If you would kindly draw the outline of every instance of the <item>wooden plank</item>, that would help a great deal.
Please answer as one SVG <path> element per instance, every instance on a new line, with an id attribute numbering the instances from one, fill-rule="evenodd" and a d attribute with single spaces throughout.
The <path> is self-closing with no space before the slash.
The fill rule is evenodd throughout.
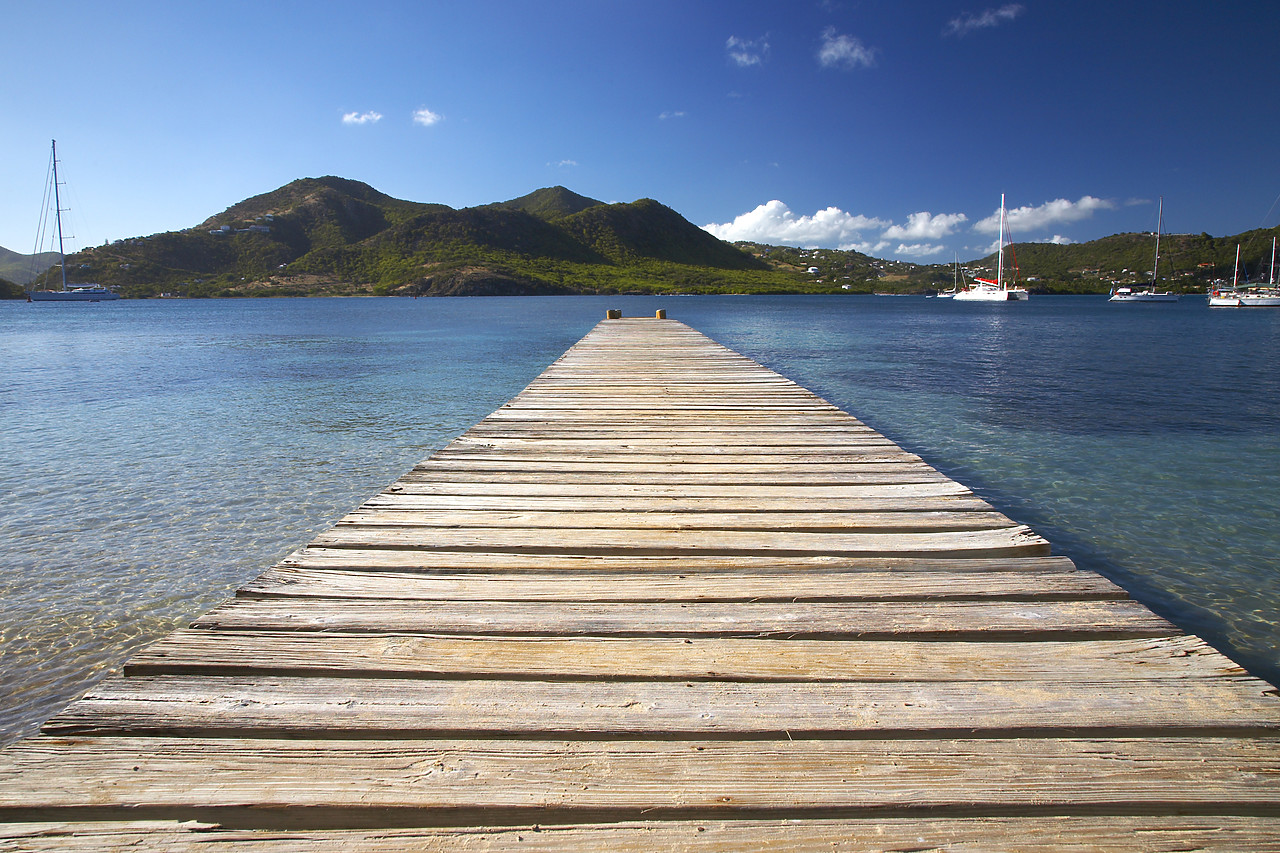
<path id="1" fill-rule="evenodd" d="M 662 735 L 688 736 L 861 737 L 897 732 L 912 737 L 989 734 L 1054 733 L 1169 736 L 1196 732 L 1209 735 L 1280 734 L 1280 706 L 1262 681 L 1250 678 L 1078 682 L 988 681 L 806 682 L 803 691 L 790 682 L 548 681 L 523 680 L 285 677 L 257 674 L 250 676 L 139 676 L 105 679 L 42 726 L 44 734 L 191 734 L 341 735 L 423 737 Z"/>
<path id="2" fill-rule="evenodd" d="M 439 490 L 428 495 L 410 494 L 395 488 L 367 500 L 361 510 L 461 510 L 574 512 L 598 506 L 609 511 L 635 513 L 669 512 L 673 513 L 752 512 L 794 513 L 809 512 L 817 514 L 890 512 L 993 511 L 993 506 L 971 494 L 907 494 L 896 496 L 801 498 L 761 489 L 757 495 L 736 497 L 721 495 L 707 497 L 672 494 L 665 496 L 638 496 L 631 494 L 588 496 L 581 495 L 497 494 L 463 495 L 441 494 Z M 792 515 L 790 521 L 803 520 Z M 599 498 L 589 502 L 584 497 Z"/>
<path id="3" fill-rule="evenodd" d="M 1015 525 L 1010 519 L 992 509 L 969 511 L 930 510 L 922 511 L 903 510 L 888 512 L 730 512 L 726 511 L 674 512 L 655 510 L 638 513 L 580 504 L 576 510 L 505 510 L 471 509 L 424 510 L 365 508 L 350 513 L 337 523 L 342 528 L 532 528 L 562 531 L 573 529 L 630 530 L 770 531 L 780 529 L 805 533 L 888 532 L 952 532 L 1007 529 Z"/>
<path id="4" fill-rule="evenodd" d="M 341 525 L 319 535 L 313 543 L 326 547 L 503 550 L 698 553 L 758 553 L 899 556 L 953 554 L 959 556 L 1035 556 L 1049 553 L 1049 544 L 1025 526 L 939 532 L 849 533 L 812 533 L 803 531 L 594 529 L 564 528 L 553 531 L 512 528 L 444 528 L 422 527 L 409 530 Z"/>
<path id="5" fill-rule="evenodd" d="M 327 570 L 347 570 L 441 572 L 500 570 L 515 573 L 548 571 L 587 572 L 615 571 L 680 573 L 685 572 L 714 573 L 761 572 L 791 575 L 796 573 L 837 571 L 853 574 L 884 571 L 907 574 L 902 583 L 911 584 L 915 572 L 972 572 L 980 574 L 1061 569 L 1066 572 L 1073 564 L 1066 558 L 1049 556 L 983 558 L 949 557 L 845 557 L 829 555 L 738 555 L 704 554 L 658 555 L 635 554 L 511 553 L 334 548 L 312 545 L 296 551 L 281 561 L 280 566 Z"/>
<path id="6" fill-rule="evenodd" d="M 1179 631 L 1138 603 L 1130 601 L 857 603 L 712 603 L 454 602 L 403 602 L 374 599 L 312 599 L 302 608 L 286 599 L 235 599 L 194 620 L 192 627 L 215 629 L 429 632 L 443 634 L 572 636 L 576 635 L 762 637 L 798 638 L 887 637 L 1001 639 L 1143 638 L 1174 635 Z"/>
<path id="7" fill-rule="evenodd" d="M 408 474 L 385 491 L 383 495 L 461 495 L 548 496 L 590 498 L 702 498 L 749 501 L 773 499 L 815 502 L 815 509 L 822 509 L 821 501 L 876 499 L 901 499 L 906 506 L 910 499 L 922 496 L 953 495 L 972 495 L 969 489 L 930 471 L 927 477 L 895 483 L 869 482 L 851 483 L 853 476 L 847 476 L 830 485 L 789 485 L 783 494 L 775 484 L 756 483 L 744 484 L 741 478 L 711 483 L 673 482 L 662 484 L 632 482 L 625 478 L 618 478 L 613 482 L 602 482 L 598 473 L 590 477 L 560 478 L 558 483 L 541 476 L 542 482 L 520 481 L 510 477 L 488 481 L 462 477 L 443 478 L 436 476 L 429 478 Z"/>
<path id="8" fill-rule="evenodd" d="M 380 598 L 406 600 L 574 601 L 750 601 L 754 602 L 984 600 L 1100 600 L 1129 598 L 1125 591 L 1097 574 L 1073 570 L 1036 572 L 919 572 L 908 585 L 896 572 L 830 573 L 808 572 L 753 574 L 745 572 L 684 573 L 595 571 L 586 573 L 554 572 L 490 572 L 413 574 L 354 570 L 319 571 L 279 565 L 240 588 L 238 595 L 248 597 Z"/>
<path id="9" fill-rule="evenodd" d="M 599 638 L 435 636 L 418 633 L 372 634 L 187 630 L 176 631 L 133 656 L 124 668 L 127 675 L 166 675 L 202 673 L 221 675 L 290 674 L 440 677 L 497 677 L 539 679 L 782 681 L 797 683 L 812 681 L 1038 681 L 1080 682 L 1203 679 L 1244 676 L 1244 670 L 1198 638 L 1185 635 L 1147 639 L 1004 643 L 890 640 L 825 641 L 814 640 Z"/>
<path id="10" fill-rule="evenodd" d="M 669 818 L 775 816 L 779 811 L 792 817 L 925 812 L 931 817 L 973 814 L 1133 814 L 1139 811 L 1213 813 L 1228 815 L 1280 814 L 1280 781 L 1272 742 L 1250 738 L 1071 738 L 704 741 L 424 740 L 298 740 L 261 738 L 40 737 L 0 752 L 0 821 L 74 819 L 81 809 L 101 819 L 216 816 L 221 809 L 267 821 L 284 809 L 334 810 L 317 817 L 335 819 L 383 809 L 410 810 L 401 820 L 432 821 L 421 812 L 444 811 L 435 821 L 490 823 L 497 819 L 555 822 L 583 812 L 589 819 L 634 819 L 659 814 Z"/>
<path id="11" fill-rule="evenodd" d="M 193 821 L 125 821 L 0 824 L 0 850 L 69 853 L 136 850 L 142 846 L 180 853 L 215 853 L 229 849 L 274 853 L 304 849 L 313 853 L 402 853 L 407 850 L 444 850 L 471 853 L 510 851 L 566 853 L 607 850 L 616 853 L 726 853 L 763 849 L 801 853 L 882 853 L 887 850 L 970 850 L 991 853 L 1097 853 L 1102 850 L 1129 853 L 1185 853 L 1189 851 L 1229 851 L 1233 853 L 1274 853 L 1280 818 L 1264 817 L 1149 815 L 1134 816 L 1092 815 L 1085 817 L 892 818 L 825 820 L 661 820 L 547 825 L 450 827 L 389 827 L 350 829 L 277 829 L 245 828 Z"/>
<path id="12" fill-rule="evenodd" d="M 754 487 L 846 487 L 853 488 L 860 485 L 891 485 L 949 483 L 948 477 L 925 465 L 909 463 L 868 463 L 850 467 L 842 472 L 786 471 L 765 468 L 752 472 L 695 472 L 671 470 L 636 470 L 621 472 L 591 468 L 575 471 L 521 471 L 501 469 L 485 472 L 474 469 L 447 470 L 442 467 L 416 469 L 399 480 L 404 491 L 409 492 L 415 485 L 438 484 L 478 484 L 487 480 L 501 487 L 531 484 L 592 487 L 598 485 L 627 485 L 640 495 L 647 489 L 658 490 L 665 486 L 737 486 L 750 479 Z"/>
<path id="13" fill-rule="evenodd" d="M 683 459 L 673 456 L 662 470 L 681 474 L 760 474 L 786 476 L 856 473 L 874 466 L 896 465 L 900 463 L 920 463 L 918 456 L 899 451 L 878 450 L 843 460 L 828 461 L 824 460 L 780 462 L 768 457 L 746 458 L 741 461 L 704 457 L 702 461 L 693 461 L 696 457 Z M 415 471 L 427 474 L 462 471 L 471 473 L 521 471 L 536 473 L 589 472 L 596 470 L 636 476 L 643 482 L 654 463 L 641 457 L 623 455 L 601 460 L 569 456 L 558 459 L 531 455 L 506 459 L 451 457 L 438 455 L 416 466 Z"/>

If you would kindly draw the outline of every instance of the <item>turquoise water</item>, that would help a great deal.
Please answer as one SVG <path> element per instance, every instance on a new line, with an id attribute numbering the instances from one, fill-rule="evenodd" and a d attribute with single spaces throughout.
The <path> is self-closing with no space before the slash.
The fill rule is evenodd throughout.
<path id="1" fill-rule="evenodd" d="M 1201 299 L 1168 306 L 1114 306 L 1097 297 L 1040 297 L 1014 305 L 955 304 L 943 299 L 850 297 L 603 297 L 154 301 L 75 305 L 0 303 L 0 489 L 7 498 L 0 535 L 0 743 L 27 733 L 141 646 L 211 607 L 507 400 L 615 306 L 629 315 L 651 315 L 657 307 L 843 406 L 1048 537 L 1058 551 L 1120 582 L 1153 608 L 1215 643 L 1263 677 L 1279 681 L 1280 407 L 1280 310 L 1209 310 Z"/>

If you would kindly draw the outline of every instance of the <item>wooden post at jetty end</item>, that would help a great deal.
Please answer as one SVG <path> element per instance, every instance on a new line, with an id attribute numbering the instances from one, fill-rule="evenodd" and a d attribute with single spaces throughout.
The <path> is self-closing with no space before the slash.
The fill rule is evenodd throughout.
<path id="1" fill-rule="evenodd" d="M 670 319 L 605 319 L 515 398 L 216 609 L 143 651 L 28 738 L 0 752 L 0 850 L 675 850 L 1233 850 L 1280 850 L 1280 703 L 1269 686 L 1132 600 L 1112 583 L 1050 553 L 1048 544 L 924 462 L 801 387 Z"/>

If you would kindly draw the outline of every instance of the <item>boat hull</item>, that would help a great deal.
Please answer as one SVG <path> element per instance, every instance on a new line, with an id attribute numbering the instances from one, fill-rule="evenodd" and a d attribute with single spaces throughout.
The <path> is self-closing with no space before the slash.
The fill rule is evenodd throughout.
<path id="1" fill-rule="evenodd" d="M 1160 292 L 1141 291 L 1128 293 L 1116 292 L 1109 297 L 1109 302 L 1137 303 L 1172 303 L 1177 302 L 1179 298 L 1178 294 L 1167 292 Z"/>
<path id="2" fill-rule="evenodd" d="M 1220 294 L 1210 294 L 1208 301 L 1209 307 L 1280 307 L 1280 295 L 1262 294 L 1239 294 L 1224 293 Z"/>
<path id="3" fill-rule="evenodd" d="M 118 293 L 102 288 L 95 288 L 91 289 L 77 289 L 62 291 L 31 291 L 27 293 L 29 301 L 36 302 L 94 302 L 115 300 L 121 298 Z"/>
<path id="4" fill-rule="evenodd" d="M 1001 302 L 1025 300 L 1030 299 L 1027 291 L 1020 289 L 1013 289 L 979 288 L 957 292 L 953 297 L 957 301 L 978 301 Z"/>

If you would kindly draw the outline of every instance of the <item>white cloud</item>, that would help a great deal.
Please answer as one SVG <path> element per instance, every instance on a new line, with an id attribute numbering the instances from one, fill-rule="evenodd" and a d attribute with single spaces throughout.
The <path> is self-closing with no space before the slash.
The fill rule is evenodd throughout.
<path id="1" fill-rule="evenodd" d="M 378 122 L 383 117 L 380 113 L 373 111 L 369 111 L 362 113 L 352 111 L 342 116 L 342 123 L 349 125 L 361 125 Z"/>
<path id="2" fill-rule="evenodd" d="M 944 31 L 944 35 L 953 35 L 962 37 L 975 30 L 993 27 L 1017 17 L 1025 9 L 1021 4 L 1011 3 L 998 8 L 985 10 L 979 13 L 967 12 L 950 21 Z"/>
<path id="3" fill-rule="evenodd" d="M 673 118 L 681 118 L 687 114 L 683 111 L 665 111 L 658 116 L 660 120 L 665 120 Z"/>
<path id="4" fill-rule="evenodd" d="M 570 159 L 564 159 L 557 162 L 550 162 L 546 165 L 560 168 L 575 167 L 579 164 L 577 161 Z"/>
<path id="5" fill-rule="evenodd" d="M 417 124 L 427 127 L 434 125 L 443 120 L 443 116 L 423 107 L 414 111 L 412 117 L 412 121 Z"/>
<path id="6" fill-rule="evenodd" d="M 964 213 L 933 215 L 926 211 L 909 214 L 907 225 L 893 225 L 886 229 L 883 235 L 886 239 L 897 240 L 935 240 L 953 233 L 956 226 L 968 220 Z"/>
<path id="7" fill-rule="evenodd" d="M 731 61 L 740 67 L 749 67 L 762 64 L 769 51 L 769 44 L 764 38 L 752 40 L 742 39 L 731 35 L 726 42 L 726 50 Z"/>
<path id="8" fill-rule="evenodd" d="M 1085 196 L 1074 202 L 1064 199 L 1053 200 L 1036 207 L 1026 206 L 1007 210 L 1006 215 L 1009 230 L 1024 233 L 1053 225 L 1076 222 L 1091 217 L 1096 211 L 1115 208 L 1114 202 L 1090 196 Z M 982 233 L 999 233 L 999 210 L 991 215 L 975 223 L 972 230 Z"/>
<path id="9" fill-rule="evenodd" d="M 780 200 L 772 200 L 736 217 L 731 223 L 704 225 L 704 229 L 715 236 L 728 241 L 744 240 L 779 245 L 797 246 L 806 248 L 831 247 L 861 251 L 881 246 L 862 241 L 862 231 L 879 229 L 892 224 L 886 221 L 847 213 L 833 206 L 819 211 L 812 215 L 797 216 Z"/>
<path id="10" fill-rule="evenodd" d="M 853 36 L 838 34 L 834 27 L 829 27 L 822 33 L 822 43 L 818 53 L 818 61 L 825 68 L 842 68 L 871 67 L 875 61 L 875 50 L 867 47 L 857 38 Z"/>
<path id="11" fill-rule="evenodd" d="M 894 253 L 895 255 L 904 256 L 921 257 L 939 254 L 945 251 L 945 246 L 938 244 L 914 243 L 916 244 L 899 244 Z"/>
<path id="12" fill-rule="evenodd" d="M 1075 243 L 1076 241 L 1068 237 L 1060 235 L 1054 235 L 1053 237 L 1043 241 L 1050 244 L 1061 245 L 1070 245 Z"/>

